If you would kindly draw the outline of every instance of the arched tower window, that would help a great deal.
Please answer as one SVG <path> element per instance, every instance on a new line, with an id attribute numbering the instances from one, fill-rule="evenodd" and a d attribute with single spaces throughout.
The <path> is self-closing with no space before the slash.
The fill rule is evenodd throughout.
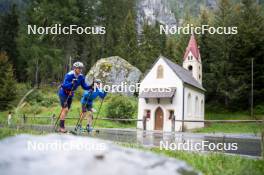
<path id="1" fill-rule="evenodd" d="M 192 113 L 192 109 L 191 100 L 191 95 L 189 92 L 187 100 L 187 110 L 189 117 Z"/>
<path id="2" fill-rule="evenodd" d="M 164 76 L 164 70 L 162 65 L 159 65 L 157 69 L 157 79 L 162 79 Z"/>

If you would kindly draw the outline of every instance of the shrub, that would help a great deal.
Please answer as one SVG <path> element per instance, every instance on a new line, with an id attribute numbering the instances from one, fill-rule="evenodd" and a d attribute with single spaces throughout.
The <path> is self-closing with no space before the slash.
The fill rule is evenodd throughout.
<path id="1" fill-rule="evenodd" d="M 107 116 L 110 118 L 114 118 L 129 119 L 133 118 L 133 116 L 135 113 L 136 107 L 133 102 L 130 98 L 122 95 L 113 95 L 109 101 L 106 110 Z"/>
<path id="2" fill-rule="evenodd" d="M 51 97 L 46 97 L 40 102 L 41 106 L 48 107 L 50 107 L 54 105 L 55 104 L 59 104 L 59 100 L 58 97 L 54 96 L 49 96 Z"/>
<path id="3" fill-rule="evenodd" d="M 59 101 L 57 96 L 55 95 L 51 96 L 51 95 L 48 96 L 39 90 L 37 90 L 35 91 L 27 97 L 26 101 L 31 105 L 39 105 L 43 107 L 50 107 L 54 104 L 59 102 L 57 101 Z"/>
<path id="4" fill-rule="evenodd" d="M 33 105 L 26 104 L 21 110 L 21 113 L 26 114 L 39 114 L 45 110 L 45 108 L 37 104 Z"/>
<path id="5" fill-rule="evenodd" d="M 263 115 L 264 113 L 264 104 L 260 104 L 262 105 L 257 105 L 254 110 L 255 114 Z"/>
<path id="6" fill-rule="evenodd" d="M 29 104 L 33 105 L 37 103 L 41 103 L 39 102 L 43 101 L 44 97 L 44 94 L 41 93 L 41 91 L 37 90 L 35 91 L 29 95 L 26 99 L 26 100 Z"/>

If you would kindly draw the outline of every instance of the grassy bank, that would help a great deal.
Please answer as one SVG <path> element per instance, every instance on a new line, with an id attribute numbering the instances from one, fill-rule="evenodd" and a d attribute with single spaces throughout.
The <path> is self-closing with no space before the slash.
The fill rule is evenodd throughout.
<path id="1" fill-rule="evenodd" d="M 262 175 L 264 172 L 264 159 L 253 159 L 245 157 L 242 157 L 238 155 L 232 156 L 234 155 L 227 155 L 220 153 L 213 153 L 205 154 L 183 151 L 160 150 L 159 148 L 146 148 L 138 145 L 132 144 L 126 144 L 122 143 L 119 145 L 123 146 L 142 150 L 151 152 L 169 157 L 174 158 L 185 161 L 186 163 L 190 165 L 195 169 L 201 172 L 206 175 Z"/>
<path id="2" fill-rule="evenodd" d="M 213 133 L 215 132 L 232 133 L 259 133 L 264 130 L 264 124 L 262 123 L 214 123 L 210 124 L 205 124 L 204 128 L 194 130 L 193 132 Z M 262 120 L 264 119 L 264 115 L 260 114 L 255 115 L 253 119 L 248 112 L 242 112 L 244 111 L 236 112 L 223 111 L 225 110 L 222 111 L 217 111 L 211 112 L 209 111 L 205 113 L 205 119 L 208 120 L 253 120 L 257 119 L 258 120 Z"/>
<path id="3" fill-rule="evenodd" d="M 33 114 L 29 112 L 27 113 L 22 113 L 29 117 L 26 121 L 27 124 L 51 124 L 51 117 L 54 113 L 56 118 L 60 112 L 61 109 L 59 105 L 55 105 L 48 108 L 42 108 L 41 112 L 37 114 Z M 116 121 L 101 120 L 97 120 L 96 123 L 96 127 L 101 128 L 135 128 L 136 126 L 136 122 L 125 123 L 121 123 Z M 68 117 L 72 117 L 77 118 L 75 119 L 67 119 L 66 121 L 66 125 L 74 126 L 76 124 L 77 120 L 80 115 L 80 104 L 78 101 L 74 101 L 72 105 L 72 109 L 68 112 Z M 13 115 L 12 122 L 14 124 L 22 124 L 23 122 L 22 114 L 18 114 L 20 115 Z M 7 118 L 8 112 L 1 112 L 0 115 L 0 123 L 7 125 Z M 102 106 L 100 114 L 98 118 L 103 117 L 105 117 L 105 110 L 106 106 Z M 99 101 L 97 101 L 94 106 L 95 110 L 99 108 Z M 94 113 L 94 118 L 97 117 L 97 113 Z M 87 121 L 83 121 L 83 125 L 85 125 Z M 42 119 L 37 117 L 46 117 Z M 107 101 L 106 104 L 107 106 Z M 45 118 L 48 117 L 50 118 Z"/>
<path id="4" fill-rule="evenodd" d="M 57 94 L 57 87 L 43 87 L 36 90 L 26 98 L 26 100 L 22 103 L 21 107 L 17 109 L 17 113 L 13 117 L 13 123 L 17 124 L 21 124 L 22 120 L 21 116 L 24 114 L 30 117 L 36 116 L 37 117 L 51 117 L 54 113 L 57 118 L 60 112 L 60 107 Z M 212 133 L 216 132 L 231 133 L 258 133 L 262 131 L 264 127 L 263 124 L 247 123 L 237 123 L 233 124 L 225 123 L 219 124 L 206 124 L 204 128 L 191 131 L 194 132 L 206 132 Z M 253 119 L 248 112 L 241 111 L 235 112 L 231 112 L 224 109 L 212 109 L 207 108 L 205 111 L 205 119 L 210 120 L 241 120 L 260 119 L 264 119 L 264 114 L 260 113 L 256 114 Z M 114 121 L 97 120 L 96 125 L 100 128 L 136 128 L 136 122 L 126 123 L 122 123 Z M 80 100 L 82 95 L 83 90 L 79 88 L 75 95 L 71 110 L 70 110 L 68 117 L 73 117 L 78 118 L 81 110 Z M 111 101 L 111 94 L 109 94 L 104 103 L 101 109 L 99 117 L 107 117 L 107 108 Z M 27 124 L 51 124 L 50 118 L 46 119 L 36 119 L 32 118 L 27 120 Z M 19 99 L 16 100 L 16 104 L 30 88 L 23 85 L 19 85 L 20 89 L 19 94 Z M 5 112 L 0 112 L 0 123 L 5 124 L 7 123 L 7 119 L 8 111 L 3 111 Z M 66 125 L 75 125 L 76 120 L 70 119 L 66 121 Z M 99 100 L 96 100 L 94 104 L 94 109 L 98 110 L 100 102 Z M 137 98 L 133 97 L 128 99 L 135 105 L 137 105 Z M 137 118 L 137 111 L 135 110 L 132 118 Z M 94 113 L 94 117 L 96 117 L 98 113 Z M 15 107 L 11 110 L 14 111 Z M 259 109 L 262 109 L 261 105 Z M 82 123 L 85 124 L 86 122 Z"/>
<path id="5" fill-rule="evenodd" d="M 215 133 L 219 132 L 228 133 L 251 133 L 255 134 L 259 133 L 264 130 L 264 125 L 260 123 L 256 124 L 256 123 L 220 123 L 218 124 L 212 124 L 205 126 L 206 127 L 200 129 L 194 130 L 194 132 L 205 133 Z"/>
<path id="6" fill-rule="evenodd" d="M 196 169 L 207 175 L 247 175 L 251 174 L 258 175 L 262 175 L 264 172 L 264 160 L 255 160 L 247 158 L 244 158 L 240 156 L 234 156 L 226 155 L 219 153 L 213 153 L 202 155 L 202 154 L 186 152 L 182 151 L 162 151 L 157 148 L 152 148 L 154 149 L 150 149 L 150 151 L 170 157 L 179 159 L 185 161 Z"/>
<path id="7" fill-rule="evenodd" d="M 16 129 L 6 128 L 1 128 L 0 126 L 0 139 L 2 139 L 6 137 L 18 135 L 16 134 L 31 134 L 36 135 L 45 134 L 45 132 L 36 131 L 32 130 L 18 129 L 20 128 Z"/>
<path id="8" fill-rule="evenodd" d="M 57 87 L 43 87 L 36 90 L 29 95 L 25 100 L 20 107 L 16 109 L 15 104 L 12 110 L 13 114 L 12 123 L 15 124 L 22 124 L 23 122 L 22 116 L 24 115 L 28 117 L 26 121 L 27 124 L 52 124 L 51 117 L 53 115 L 58 116 L 60 112 L 61 108 L 59 102 L 57 94 Z M 95 125 L 100 128 L 136 128 L 136 122 L 124 123 L 119 122 L 115 121 L 97 120 Z M 82 96 L 83 91 L 80 87 L 75 93 L 74 100 L 72 104 L 71 109 L 68 114 L 68 117 L 73 118 L 79 118 L 81 110 L 80 100 Z M 107 117 L 107 108 L 111 100 L 112 95 L 110 93 L 105 99 L 99 114 L 98 118 L 103 117 Z M 2 111 L 0 114 L 0 123 L 7 125 L 7 119 L 8 111 Z M 100 99 L 96 99 L 93 107 L 96 111 L 94 114 L 94 118 L 97 117 L 100 104 Z M 74 126 L 78 120 L 75 119 L 66 119 L 66 125 Z M 130 100 L 136 107 L 137 103 L 136 98 L 127 96 L 125 100 Z M 29 90 L 25 85 L 20 85 L 21 89 L 21 94 L 25 94 Z M 132 118 L 136 118 L 137 114 L 136 115 L 136 111 L 132 117 Z M 19 95 L 20 100 L 24 95 Z M 16 103 L 20 102 L 16 99 Z M 46 117 L 44 118 L 39 118 L 37 117 Z M 85 125 L 86 121 L 82 124 Z"/>

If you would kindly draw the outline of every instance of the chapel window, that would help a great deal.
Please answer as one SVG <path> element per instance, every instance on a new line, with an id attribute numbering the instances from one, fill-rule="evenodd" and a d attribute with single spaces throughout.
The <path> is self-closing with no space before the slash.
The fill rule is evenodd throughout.
<path id="1" fill-rule="evenodd" d="M 159 65 L 157 69 L 157 79 L 162 79 L 164 75 L 164 70 L 162 65 Z"/>

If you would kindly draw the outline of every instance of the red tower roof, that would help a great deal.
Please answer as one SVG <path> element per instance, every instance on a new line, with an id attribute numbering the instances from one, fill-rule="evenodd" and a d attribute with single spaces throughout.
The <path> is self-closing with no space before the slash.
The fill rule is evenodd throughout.
<path id="1" fill-rule="evenodd" d="M 191 51 L 194 57 L 199 61 L 200 54 L 199 49 L 197 43 L 193 34 L 192 34 L 189 41 L 188 45 L 185 52 L 184 57 L 183 59 L 185 60 L 189 53 Z"/>

